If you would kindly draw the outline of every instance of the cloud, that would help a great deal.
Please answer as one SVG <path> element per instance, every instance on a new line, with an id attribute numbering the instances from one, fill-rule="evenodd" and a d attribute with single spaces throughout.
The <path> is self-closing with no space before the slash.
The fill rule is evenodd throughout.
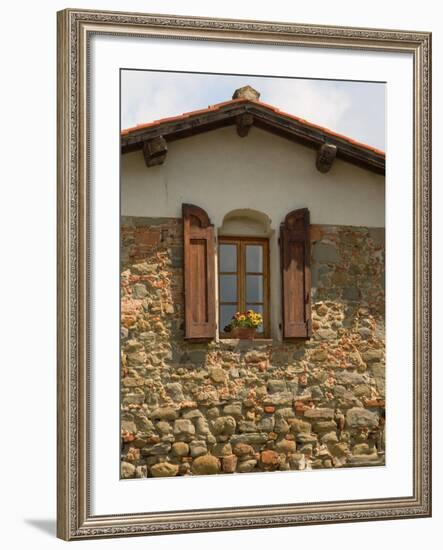
<path id="1" fill-rule="evenodd" d="M 295 115 L 373 146 L 385 149 L 385 88 L 383 84 L 376 83 L 295 79 L 228 75 L 194 74 L 163 72 L 137 71 L 126 70 L 122 72 L 121 123 L 123 128 L 198 109 L 230 99 L 234 90 L 239 87 L 248 84 L 260 91 L 262 101 L 273 105 L 281 110 Z"/>
<path id="2" fill-rule="evenodd" d="M 140 123 L 153 121 L 162 118 L 201 108 L 208 105 L 208 94 L 206 86 L 198 86 L 199 77 L 195 75 L 185 75 L 139 71 L 124 71 L 122 78 L 122 129 Z"/>
<path id="3" fill-rule="evenodd" d="M 261 91 L 263 101 L 271 104 L 282 110 L 338 132 L 341 119 L 345 116 L 351 105 L 352 101 L 348 93 L 323 82 L 316 82 L 301 80 L 289 82 L 282 79 L 278 84 L 274 82 L 266 84 Z"/>

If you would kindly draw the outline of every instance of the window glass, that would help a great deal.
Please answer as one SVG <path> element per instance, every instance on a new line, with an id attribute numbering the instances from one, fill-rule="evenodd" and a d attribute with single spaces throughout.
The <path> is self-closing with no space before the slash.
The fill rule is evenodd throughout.
<path id="1" fill-rule="evenodd" d="M 219 248 L 219 268 L 220 272 L 237 272 L 237 246 L 234 244 L 221 244 Z"/>
<path id="2" fill-rule="evenodd" d="M 263 275 L 246 275 L 246 302 L 263 302 Z"/>
<path id="3" fill-rule="evenodd" d="M 237 275 L 226 275 L 222 274 L 224 275 L 220 275 L 220 302 L 237 302 Z"/>
<path id="4" fill-rule="evenodd" d="M 259 273 L 263 273 L 263 247 L 260 245 L 246 245 L 246 272 Z"/>

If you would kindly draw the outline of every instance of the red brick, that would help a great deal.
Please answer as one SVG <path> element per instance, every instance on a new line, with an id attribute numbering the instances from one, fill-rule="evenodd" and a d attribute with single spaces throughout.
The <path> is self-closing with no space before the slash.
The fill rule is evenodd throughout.
<path id="1" fill-rule="evenodd" d="M 137 232 L 136 241 L 138 245 L 142 246 L 144 245 L 155 246 L 159 244 L 161 235 L 160 231 L 148 228 L 149 229 L 142 229 Z"/>

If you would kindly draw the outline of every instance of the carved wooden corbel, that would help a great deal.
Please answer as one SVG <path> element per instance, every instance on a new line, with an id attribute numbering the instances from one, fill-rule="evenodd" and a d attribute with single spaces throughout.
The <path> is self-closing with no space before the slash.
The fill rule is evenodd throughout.
<path id="1" fill-rule="evenodd" d="M 253 115 L 249 113 L 243 113 L 245 114 L 237 115 L 236 120 L 237 132 L 240 137 L 245 137 L 247 136 L 252 125 L 253 125 L 254 119 Z"/>
<path id="2" fill-rule="evenodd" d="M 327 143 L 322 144 L 317 153 L 316 166 L 317 170 L 323 173 L 327 173 L 331 169 L 333 162 L 336 157 L 337 151 L 337 146 Z"/>
<path id="3" fill-rule="evenodd" d="M 163 164 L 166 158 L 167 153 L 168 149 L 166 140 L 161 136 L 159 136 L 143 143 L 143 153 L 145 161 L 147 167 L 150 167 Z"/>

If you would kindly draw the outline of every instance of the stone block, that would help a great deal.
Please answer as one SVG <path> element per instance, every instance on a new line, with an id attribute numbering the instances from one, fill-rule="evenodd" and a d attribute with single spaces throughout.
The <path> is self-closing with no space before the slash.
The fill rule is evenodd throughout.
<path id="1" fill-rule="evenodd" d="M 292 404 L 293 396 L 292 392 L 285 392 L 273 393 L 265 397 L 264 402 L 265 405 L 281 406 L 288 405 Z"/>
<path id="2" fill-rule="evenodd" d="M 254 448 L 250 445 L 245 443 L 239 442 L 233 447 L 233 453 L 240 457 L 249 456 L 253 456 L 255 451 L 254 452 Z"/>
<path id="3" fill-rule="evenodd" d="M 346 424 L 348 428 L 373 428 L 378 427 L 379 419 L 377 414 L 363 408 L 355 407 L 348 410 L 346 414 Z"/>
<path id="4" fill-rule="evenodd" d="M 279 466 L 280 460 L 279 454 L 275 451 L 271 450 L 263 450 L 260 455 L 260 464 L 264 470 L 274 470 Z"/>
<path id="5" fill-rule="evenodd" d="M 172 446 L 172 453 L 177 456 L 181 457 L 186 456 L 189 454 L 189 446 L 187 443 L 183 442 L 175 442 Z"/>
<path id="6" fill-rule="evenodd" d="M 150 469 L 151 475 L 154 477 L 165 477 L 176 476 L 179 470 L 179 466 L 178 465 L 166 462 L 161 462 L 151 466 Z"/>
<path id="7" fill-rule="evenodd" d="M 305 418 L 314 420 L 319 419 L 326 420 L 333 419 L 334 417 L 334 410 L 329 408 L 319 408 L 315 409 L 309 409 L 304 412 L 304 414 Z"/>
<path id="8" fill-rule="evenodd" d="M 226 442 L 221 442 L 223 443 L 218 443 L 212 448 L 211 452 L 214 456 L 218 457 L 222 457 L 227 456 L 232 454 L 232 447 L 230 443 Z"/>
<path id="9" fill-rule="evenodd" d="M 209 374 L 212 381 L 218 384 L 224 383 L 226 380 L 227 376 L 225 372 L 222 368 L 214 367 L 209 370 Z"/>
<path id="10" fill-rule="evenodd" d="M 207 351 L 205 350 L 192 350 L 187 352 L 187 358 L 191 363 L 196 364 L 205 364 L 207 356 Z"/>
<path id="11" fill-rule="evenodd" d="M 162 407 L 154 410 L 151 414 L 151 418 L 155 419 L 168 420 L 172 420 L 176 419 L 178 415 L 176 410 L 174 408 L 170 407 Z"/>
<path id="12" fill-rule="evenodd" d="M 359 300 L 361 295 L 360 291 L 357 287 L 353 286 L 351 286 L 343 289 L 343 293 L 342 295 L 344 300 L 355 301 Z"/>
<path id="13" fill-rule="evenodd" d="M 337 429 L 337 425 L 335 421 L 333 420 L 328 420 L 324 421 L 320 421 L 315 423 L 314 426 L 315 431 L 323 432 L 328 431 L 335 430 Z"/>
<path id="14" fill-rule="evenodd" d="M 236 469 L 238 459 L 236 455 L 230 454 L 232 455 L 224 456 L 222 459 L 222 469 L 224 473 L 234 473 Z"/>
<path id="15" fill-rule="evenodd" d="M 275 414 L 277 419 L 277 417 L 280 417 L 286 419 L 295 417 L 295 412 L 291 409 L 293 408 L 286 407 L 288 408 L 281 408 L 277 410 Z"/>
<path id="16" fill-rule="evenodd" d="M 286 439 L 284 439 L 277 442 L 275 448 L 277 452 L 282 453 L 288 454 L 289 453 L 294 453 L 296 450 L 296 445 L 295 441 Z"/>
<path id="17" fill-rule="evenodd" d="M 361 384 L 365 381 L 365 376 L 356 372 L 344 370 L 342 371 L 336 371 L 335 377 L 338 383 L 342 385 L 347 386 Z"/>
<path id="18" fill-rule="evenodd" d="M 138 283 L 133 286 L 133 296 L 138 299 L 142 299 L 146 297 L 148 295 L 148 291 L 145 284 L 141 283 Z"/>
<path id="19" fill-rule="evenodd" d="M 345 442 L 334 443 L 330 448 L 330 451 L 333 456 L 340 457 L 346 456 L 349 452 L 349 447 L 347 443 Z"/>
<path id="20" fill-rule="evenodd" d="M 195 428 L 193 424 L 190 420 L 186 419 L 177 419 L 174 423 L 174 435 L 178 438 L 189 438 L 195 434 Z"/>
<path id="21" fill-rule="evenodd" d="M 308 433 L 301 432 L 296 434 L 296 441 L 303 444 L 314 443 L 318 442 L 317 441 L 317 436 L 316 434 Z"/>
<path id="22" fill-rule="evenodd" d="M 325 444 L 336 443 L 338 442 L 338 437 L 336 432 L 334 431 L 330 431 L 321 436 L 321 442 Z"/>
<path id="23" fill-rule="evenodd" d="M 367 363 L 374 363 L 378 362 L 382 359 L 383 355 L 383 350 L 381 349 L 371 349 L 369 350 L 368 350 L 362 354 L 362 359 Z"/>
<path id="24" fill-rule="evenodd" d="M 355 455 L 368 455 L 373 453 L 373 448 L 371 449 L 367 443 L 361 443 L 354 445 L 352 448 L 352 453 Z"/>
<path id="25" fill-rule="evenodd" d="M 223 414 L 230 416 L 232 416 L 237 419 L 242 417 L 242 404 L 240 403 L 233 403 L 226 405 L 223 409 Z"/>
<path id="26" fill-rule="evenodd" d="M 314 260 L 320 263 L 331 263 L 335 264 L 340 262 L 340 256 L 337 249 L 334 245 L 322 242 L 318 242 L 313 245 L 312 250 L 312 255 Z"/>
<path id="27" fill-rule="evenodd" d="M 275 419 L 274 416 L 269 415 L 271 416 L 263 416 L 257 424 L 258 429 L 261 431 L 266 432 L 270 432 L 274 430 L 275 423 Z M 257 427 L 256 429 L 252 431 L 256 431 Z"/>
<path id="28" fill-rule="evenodd" d="M 165 456 L 167 455 L 171 448 L 171 444 L 169 443 L 162 442 L 156 444 L 147 446 L 142 448 L 141 452 L 143 456 Z"/>
<path id="29" fill-rule="evenodd" d="M 372 392 L 371 387 L 367 384 L 360 384 L 356 386 L 355 386 L 353 390 L 355 396 L 359 398 L 360 397 L 370 396 Z"/>
<path id="30" fill-rule="evenodd" d="M 165 389 L 167 393 L 171 398 L 174 402 L 180 402 L 184 400 L 184 397 L 182 387 L 180 383 L 170 383 L 165 385 Z"/>
<path id="31" fill-rule="evenodd" d="M 293 418 L 295 419 L 289 419 L 288 422 L 292 433 L 307 433 L 311 432 L 312 427 L 310 423 L 298 418 Z"/>
<path id="32" fill-rule="evenodd" d="M 219 473 L 220 469 L 220 462 L 218 458 L 214 456 L 208 454 L 206 455 L 200 456 L 193 461 L 192 466 L 192 472 L 197 475 L 210 475 Z"/>
<path id="33" fill-rule="evenodd" d="M 121 464 L 121 477 L 122 479 L 126 479 L 134 477 L 136 472 L 136 468 L 133 464 L 126 462 L 122 461 Z"/>
<path id="34" fill-rule="evenodd" d="M 252 445 L 257 445 L 262 444 L 266 442 L 268 438 L 266 433 L 256 432 L 258 433 L 252 433 L 236 434 L 232 435 L 230 441 L 232 445 L 236 445 L 238 443 L 246 443 Z"/>
<path id="35" fill-rule="evenodd" d="M 337 332 L 329 328 L 324 328 L 326 329 L 319 329 L 314 332 L 314 337 L 315 339 L 328 340 L 335 339 L 337 336 Z"/>
<path id="36" fill-rule="evenodd" d="M 366 327 L 362 327 L 358 329 L 358 332 L 363 340 L 367 340 L 371 338 L 372 336 L 372 330 Z"/>
<path id="37" fill-rule="evenodd" d="M 135 477 L 138 478 L 146 478 L 147 476 L 147 466 L 145 465 L 140 465 L 136 467 Z"/>
<path id="38" fill-rule="evenodd" d="M 253 471 L 257 464 L 257 460 L 255 459 L 247 459 L 249 460 L 239 461 L 237 465 L 237 472 L 242 473 L 247 473 Z"/>
<path id="39" fill-rule="evenodd" d="M 128 420 L 122 420 L 121 423 L 121 431 L 123 432 L 127 432 L 131 434 L 135 434 L 137 432 L 137 428 L 135 422 Z"/>
<path id="40" fill-rule="evenodd" d="M 285 380 L 273 379 L 272 380 L 268 380 L 267 387 L 269 394 L 273 394 L 281 392 L 286 392 L 287 388 L 287 385 Z"/>
<path id="41" fill-rule="evenodd" d="M 225 417 L 219 417 L 212 422 L 211 430 L 214 435 L 230 435 L 234 433 L 236 427 L 236 423 L 235 419 L 231 416 L 227 416 Z"/>
<path id="42" fill-rule="evenodd" d="M 207 453 L 207 449 L 206 442 L 202 441 L 195 440 L 190 442 L 189 446 L 190 448 L 190 452 L 191 456 L 195 458 L 199 456 L 203 455 Z"/>
<path id="43" fill-rule="evenodd" d="M 372 241 L 377 248 L 384 248 L 385 246 L 385 228 L 374 228 L 370 227 L 368 231 L 369 231 L 369 236 Z"/>
<path id="44" fill-rule="evenodd" d="M 253 433 L 257 431 L 258 427 L 255 423 L 255 422 L 251 421 L 241 420 L 238 424 L 238 428 L 240 432 L 245 433 Z"/>

